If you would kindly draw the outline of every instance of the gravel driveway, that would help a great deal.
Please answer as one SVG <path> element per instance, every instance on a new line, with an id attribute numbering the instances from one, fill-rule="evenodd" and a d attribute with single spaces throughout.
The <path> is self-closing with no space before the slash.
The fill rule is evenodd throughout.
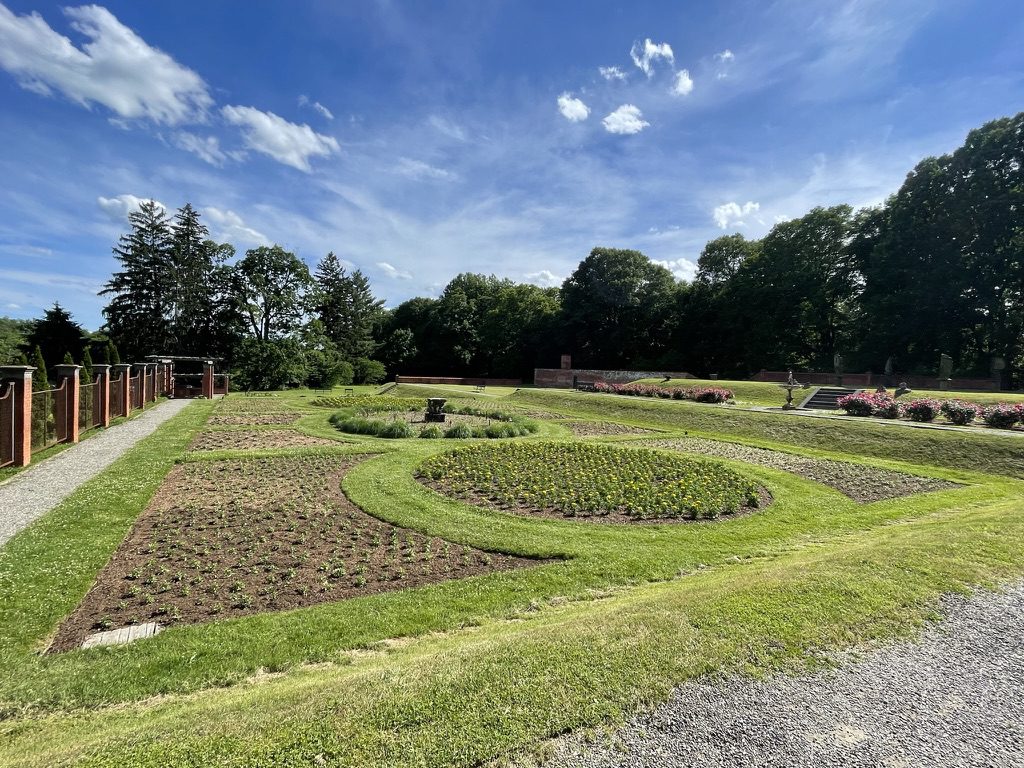
<path id="1" fill-rule="evenodd" d="M 927 629 L 918 640 L 891 645 L 868 653 L 855 662 L 825 673 L 759 682 L 739 678 L 723 683 L 696 682 L 680 687 L 666 705 L 618 730 L 610 741 L 589 746 L 569 736 L 556 744 L 555 756 L 543 765 L 554 768 L 778 766 L 920 767 L 1024 767 L 1024 583 L 998 593 L 979 593 L 971 598 L 948 598 L 943 604 L 947 619 Z"/>
<path id="2" fill-rule="evenodd" d="M 0 546 L 4 545 L 11 537 L 60 503 L 81 485 L 106 468 L 140 440 L 155 431 L 158 426 L 183 410 L 192 400 L 168 400 L 153 407 L 136 418 L 108 429 L 34 466 L 28 468 L 0 486 Z"/>

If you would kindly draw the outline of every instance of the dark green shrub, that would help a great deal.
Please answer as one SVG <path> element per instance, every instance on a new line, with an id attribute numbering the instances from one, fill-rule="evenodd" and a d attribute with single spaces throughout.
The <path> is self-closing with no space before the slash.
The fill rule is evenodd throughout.
<path id="1" fill-rule="evenodd" d="M 435 424 L 430 424 L 421 429 L 418 436 L 425 439 L 438 439 L 444 437 L 444 434 L 440 427 Z"/>
<path id="2" fill-rule="evenodd" d="M 378 437 L 389 439 L 407 438 L 412 437 L 414 433 L 411 425 L 404 421 L 393 421 L 385 423 L 382 428 L 376 433 Z"/>
<path id="3" fill-rule="evenodd" d="M 466 439 L 474 437 L 474 432 L 468 425 L 460 423 L 452 426 L 444 432 L 444 437 L 451 439 Z"/>

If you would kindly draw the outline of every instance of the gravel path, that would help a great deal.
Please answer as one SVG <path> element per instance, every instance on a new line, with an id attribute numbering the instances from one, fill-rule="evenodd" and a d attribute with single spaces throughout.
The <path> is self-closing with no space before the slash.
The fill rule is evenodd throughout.
<path id="1" fill-rule="evenodd" d="M 177 414 L 191 402 L 190 400 L 168 400 L 152 408 L 135 419 L 110 428 L 18 474 L 0 486 L 0 546 L 4 545 L 11 537 L 60 503 L 81 485 L 106 468 L 141 439 L 151 434 L 161 424 Z"/>
<path id="2" fill-rule="evenodd" d="M 946 618 L 916 641 L 902 642 L 868 653 L 856 662 L 825 673 L 759 682 L 739 678 L 723 683 L 697 682 L 681 686 L 664 706 L 617 731 L 610 743 L 588 746 L 571 736 L 557 743 L 547 768 L 597 768 L 765 766 L 938 767 L 1024 766 L 1024 583 L 998 593 L 979 593 L 971 598 L 955 597 L 943 601 Z"/>

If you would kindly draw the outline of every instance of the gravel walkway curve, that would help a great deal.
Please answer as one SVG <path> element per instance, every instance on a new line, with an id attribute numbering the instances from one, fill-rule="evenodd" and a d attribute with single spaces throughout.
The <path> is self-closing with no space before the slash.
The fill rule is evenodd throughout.
<path id="1" fill-rule="evenodd" d="M 154 432 L 158 426 L 179 413 L 193 401 L 189 400 L 169 400 L 159 404 L 136 418 L 106 430 L 34 466 L 28 468 L 0 486 L 0 548 L 18 532 L 59 504 L 81 485 L 109 466 L 140 440 Z"/>
<path id="2" fill-rule="evenodd" d="M 1004 767 L 1024 765 L 1024 588 L 1020 583 L 1000 593 L 979 592 L 971 598 L 953 597 L 944 600 L 945 620 L 927 629 L 919 639 L 899 643 L 866 653 L 859 661 L 825 673 L 763 681 L 736 679 L 723 683 L 697 682 L 679 687 L 666 705 L 616 731 L 611 743 L 588 745 L 570 736 L 558 742 L 547 768 L 616 768 L 760 766 L 933 767 Z"/>

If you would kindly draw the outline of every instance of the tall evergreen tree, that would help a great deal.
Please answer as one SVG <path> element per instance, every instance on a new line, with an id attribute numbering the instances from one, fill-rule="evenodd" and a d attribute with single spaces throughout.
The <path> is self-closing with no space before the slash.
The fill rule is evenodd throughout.
<path id="1" fill-rule="evenodd" d="M 350 362 L 372 355 L 376 346 L 373 335 L 374 325 L 382 312 L 383 302 L 374 297 L 367 278 L 357 269 L 350 275 L 346 274 L 344 267 L 334 253 L 330 252 L 320 262 L 315 273 L 315 286 L 311 299 L 311 308 L 323 326 L 324 331 L 334 344 L 344 359 Z"/>
<path id="2" fill-rule="evenodd" d="M 49 383 L 47 367 L 41 348 L 38 345 L 34 347 L 32 365 L 37 369 L 33 372 L 32 381 L 32 385 L 33 391 L 37 391 L 49 389 Z"/>
<path id="3" fill-rule="evenodd" d="M 171 341 L 171 315 L 176 291 L 173 254 L 174 242 L 169 219 L 164 210 L 152 200 L 141 202 L 140 209 L 129 214 L 130 232 L 122 236 L 113 251 L 121 267 L 113 275 L 101 294 L 113 296 L 104 311 L 110 337 L 129 357 L 138 358 L 148 354 L 164 352 Z"/>
<path id="4" fill-rule="evenodd" d="M 198 212 L 187 202 L 176 214 L 172 228 L 171 256 L 174 278 L 170 319 L 171 345 L 173 351 L 183 353 L 193 348 L 196 343 L 207 335 L 212 301 L 210 282 L 214 266 L 213 259 L 214 243 L 208 239 L 209 231 L 200 221 Z"/>
<path id="5" fill-rule="evenodd" d="M 51 309 L 46 310 L 43 317 L 34 321 L 25 337 L 24 348 L 29 349 L 36 347 L 40 348 L 47 366 L 51 368 L 61 362 L 66 354 L 70 354 L 73 358 L 80 358 L 86 342 L 86 332 L 59 303 L 55 303 Z"/>

